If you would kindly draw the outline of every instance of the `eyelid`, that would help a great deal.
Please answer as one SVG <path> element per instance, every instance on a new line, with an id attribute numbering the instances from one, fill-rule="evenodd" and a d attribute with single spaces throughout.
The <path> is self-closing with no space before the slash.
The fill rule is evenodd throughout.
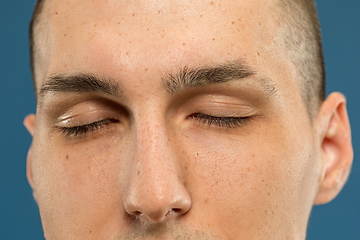
<path id="1" fill-rule="evenodd" d="M 192 97 L 188 99 L 182 104 L 181 108 L 190 108 L 199 112 L 205 113 L 209 115 L 214 115 L 231 116 L 235 117 L 245 115 L 250 115 L 256 108 L 248 101 L 240 96 L 235 96 L 223 94 L 203 94 L 197 95 Z"/>
<path id="2" fill-rule="evenodd" d="M 107 110 L 93 109 L 92 110 L 79 112 L 72 110 L 64 114 L 58 118 L 56 124 L 54 124 L 58 127 L 71 127 L 90 124 L 101 120 L 110 118 L 114 118 L 115 114 L 114 113 Z"/>
<path id="3" fill-rule="evenodd" d="M 241 117 L 246 117 L 251 116 L 256 114 L 256 109 L 250 105 L 244 103 L 236 102 L 225 102 L 209 101 L 205 102 L 199 101 L 200 102 L 195 102 L 191 105 L 190 110 L 191 108 L 193 112 L 200 113 L 211 116 L 216 117 L 234 117 L 232 118 Z"/>

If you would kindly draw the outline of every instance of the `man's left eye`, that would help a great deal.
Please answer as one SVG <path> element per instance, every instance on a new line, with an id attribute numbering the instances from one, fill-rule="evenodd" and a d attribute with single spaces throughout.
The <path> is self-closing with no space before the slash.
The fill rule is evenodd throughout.
<path id="1" fill-rule="evenodd" d="M 187 118 L 191 118 L 203 124 L 214 125 L 218 127 L 225 128 L 231 128 L 240 127 L 244 125 L 250 120 L 250 116 L 248 117 L 232 117 L 214 116 L 200 113 L 196 113 L 191 115 Z"/>
<path id="2" fill-rule="evenodd" d="M 76 126 L 70 127 L 61 127 L 62 132 L 68 137 L 77 137 L 85 134 L 88 133 L 94 132 L 109 125 L 113 123 L 119 123 L 119 120 L 111 119 L 102 119 L 104 120 L 97 121 L 89 124 Z"/>

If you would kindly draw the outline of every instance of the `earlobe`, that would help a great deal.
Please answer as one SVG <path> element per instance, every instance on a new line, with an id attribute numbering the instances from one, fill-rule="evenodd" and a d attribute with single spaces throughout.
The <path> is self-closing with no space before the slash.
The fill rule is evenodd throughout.
<path id="1" fill-rule="evenodd" d="M 32 148 L 30 145 L 30 147 L 27 154 L 26 165 L 26 176 L 30 186 L 31 186 L 32 190 L 34 185 L 33 183 L 33 180 L 31 166 L 31 154 Z"/>
<path id="2" fill-rule="evenodd" d="M 323 163 L 323 168 L 318 191 L 314 204 L 324 204 L 330 201 L 337 196 L 345 183 L 349 175 L 353 158 L 353 152 L 351 140 L 351 131 L 346 106 L 346 101 L 344 96 L 339 93 L 332 93 L 324 102 L 320 110 L 316 120 L 318 130 L 321 149 L 321 155 Z"/>
<path id="3" fill-rule="evenodd" d="M 32 172 L 31 166 L 32 154 L 32 146 L 30 146 L 27 154 L 26 165 L 26 174 L 29 184 L 33 190 L 34 198 L 35 198 L 34 190 L 34 186 Z M 35 127 L 35 122 L 36 118 L 34 114 L 29 114 L 24 120 L 24 125 L 27 129 L 29 133 L 33 136 L 34 135 Z"/>

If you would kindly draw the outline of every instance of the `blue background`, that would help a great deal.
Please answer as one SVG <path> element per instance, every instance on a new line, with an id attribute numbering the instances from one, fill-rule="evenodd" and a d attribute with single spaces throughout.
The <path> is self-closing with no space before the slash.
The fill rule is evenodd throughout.
<path id="1" fill-rule="evenodd" d="M 0 71 L 1 75 L 0 94 L 0 124 L 1 128 L 0 151 L 0 238 L 5 240 L 36 239 L 44 239 L 38 209 L 32 197 L 32 193 L 25 176 L 26 154 L 31 141 L 31 137 L 21 123 L 27 114 L 35 112 L 35 102 L 29 65 L 28 36 L 28 26 L 35 1 L 12 0 L 7 2 L 3 0 L 0 7 Z M 359 111 L 360 65 L 360 0 L 317 0 L 320 21 L 322 26 L 324 50 L 327 74 L 327 92 L 338 91 L 344 93 L 348 100 L 348 109 L 352 126 L 355 155 L 352 173 L 348 182 L 339 196 L 329 204 L 315 207 L 311 215 L 308 230 L 308 240 L 360 240 L 360 165 L 356 158 L 357 150 L 360 146 L 359 131 L 360 115 Z"/>

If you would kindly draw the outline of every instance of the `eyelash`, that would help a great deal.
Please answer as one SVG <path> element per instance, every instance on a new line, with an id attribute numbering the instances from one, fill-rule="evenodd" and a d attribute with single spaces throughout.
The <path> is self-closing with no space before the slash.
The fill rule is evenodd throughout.
<path id="1" fill-rule="evenodd" d="M 195 119 L 196 120 L 203 124 L 214 125 L 221 128 L 231 128 L 240 127 L 247 123 L 250 119 L 250 117 L 223 117 L 213 116 L 205 114 L 200 113 L 196 113 L 189 116 L 189 118 Z"/>
<path id="2" fill-rule="evenodd" d="M 119 123 L 119 121 L 114 119 L 104 119 L 99 121 L 84 125 L 77 126 L 71 127 L 66 127 L 62 128 L 62 131 L 65 135 L 66 136 L 76 137 L 80 135 L 95 131 L 106 126 L 107 126 L 112 123 Z"/>

